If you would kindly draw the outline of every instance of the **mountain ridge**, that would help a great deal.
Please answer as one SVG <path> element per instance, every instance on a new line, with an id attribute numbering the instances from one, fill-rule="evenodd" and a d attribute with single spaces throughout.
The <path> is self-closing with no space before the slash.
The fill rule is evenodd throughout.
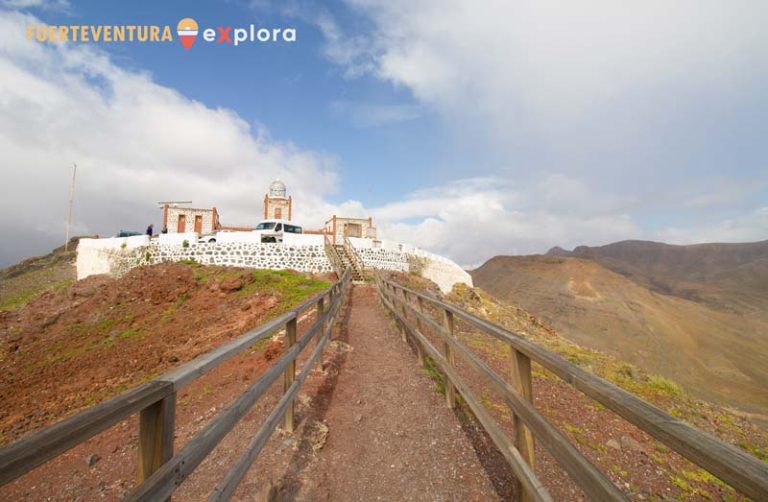
<path id="1" fill-rule="evenodd" d="M 565 336 L 582 345 L 613 354 L 649 370 L 679 381 L 694 394 L 749 411 L 768 412 L 768 356 L 764 349 L 768 341 L 768 241 L 739 244 L 703 244 L 680 246 L 644 241 L 624 241 L 599 247 L 580 246 L 571 251 L 553 247 L 546 255 L 496 256 L 471 272 L 475 285 L 503 301 L 521 306 L 552 325 Z"/>

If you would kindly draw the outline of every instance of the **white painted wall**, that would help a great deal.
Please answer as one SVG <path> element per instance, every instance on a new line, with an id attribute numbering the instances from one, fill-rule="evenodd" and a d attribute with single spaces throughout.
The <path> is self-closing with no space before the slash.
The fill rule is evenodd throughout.
<path id="1" fill-rule="evenodd" d="M 443 293 L 449 293 L 455 284 L 459 283 L 463 283 L 471 287 L 473 286 L 472 276 L 453 262 L 447 262 L 443 260 L 438 260 L 426 259 L 426 263 L 421 273 L 422 276 L 436 283 Z"/>
<path id="2" fill-rule="evenodd" d="M 305 234 L 283 233 L 283 243 L 287 245 L 306 246 L 310 245 L 313 246 L 324 246 L 324 236 L 315 234 Z"/>
<path id="3" fill-rule="evenodd" d="M 160 234 L 157 240 L 160 244 L 177 245 L 182 245 L 184 240 L 187 240 L 190 245 L 195 245 L 198 241 L 198 235 L 194 232 L 187 232 L 183 233 L 176 233 Z"/>
<path id="4" fill-rule="evenodd" d="M 450 292 L 454 284 L 463 283 L 473 287 L 472 277 L 453 261 L 445 257 L 423 250 L 412 245 L 389 240 L 382 240 L 376 241 L 372 239 L 354 238 L 349 238 L 350 243 L 357 252 L 365 267 L 378 268 L 390 270 L 408 271 L 408 256 L 414 256 L 422 260 L 425 265 L 421 273 L 423 277 L 431 280 L 437 284 L 444 293 Z"/>
<path id="5" fill-rule="evenodd" d="M 140 236 L 107 238 L 100 239 L 84 238 L 78 242 L 76 264 L 78 281 L 91 275 L 102 274 L 112 274 L 116 257 L 132 254 L 135 249 L 149 245 L 149 237 L 145 235 Z"/>
<path id="6" fill-rule="evenodd" d="M 122 238 L 81 239 L 78 246 L 77 261 L 77 278 L 81 279 L 93 274 L 113 274 L 138 264 L 145 251 L 136 249 L 146 247 L 153 261 L 174 261 L 193 258 L 202 263 L 263 268 L 291 268 L 308 271 L 325 271 L 331 268 L 324 253 L 324 240 L 322 235 L 304 234 L 285 234 L 283 244 L 261 244 L 261 232 L 218 232 L 216 244 L 198 244 L 195 232 L 180 234 L 163 234 L 151 243 L 146 235 Z M 449 292 L 457 282 L 473 286 L 471 276 L 450 259 L 404 244 L 393 241 L 377 241 L 361 238 L 349 238 L 364 267 L 407 272 L 409 268 L 408 256 L 418 257 L 423 263 L 422 275 L 436 283 L 443 292 Z M 185 239 L 190 243 L 189 249 L 184 249 L 182 244 Z M 244 244 L 239 247 L 231 247 L 237 244 Z"/>
<path id="7" fill-rule="evenodd" d="M 227 231 L 228 232 L 218 232 L 216 235 L 217 243 L 261 243 L 262 231 L 235 231 L 231 232 Z"/>

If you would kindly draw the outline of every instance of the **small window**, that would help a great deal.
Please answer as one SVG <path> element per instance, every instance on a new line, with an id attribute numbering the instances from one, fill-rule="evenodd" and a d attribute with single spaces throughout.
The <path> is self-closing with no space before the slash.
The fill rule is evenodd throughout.
<path id="1" fill-rule="evenodd" d="M 283 224 L 279 223 L 275 226 L 275 231 L 277 232 L 282 231 L 282 225 Z"/>

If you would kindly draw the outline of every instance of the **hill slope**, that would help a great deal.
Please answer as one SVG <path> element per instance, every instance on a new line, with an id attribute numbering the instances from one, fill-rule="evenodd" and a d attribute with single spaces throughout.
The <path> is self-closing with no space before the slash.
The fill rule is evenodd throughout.
<path id="1" fill-rule="evenodd" d="M 547 255 L 563 256 L 589 259 L 654 291 L 703 303 L 713 308 L 768 319 L 768 240 L 754 243 L 719 243 L 688 245 L 673 245 L 644 241 L 624 241 L 598 247 L 579 246 L 571 252 L 554 247 Z"/>
<path id="2" fill-rule="evenodd" d="M 292 272 L 203 266 L 194 264 L 166 263 L 133 269 L 120 278 L 97 275 L 39 295 L 22 307 L 0 314 L 0 390 L 0 445 L 119 393 L 212 349 L 273 317 L 279 315 L 305 298 L 329 286 L 329 282 Z"/>
<path id="3" fill-rule="evenodd" d="M 12 310 L 20 307 L 44 291 L 63 288 L 72 283 L 76 277 L 75 263 L 76 249 L 79 236 L 71 240 L 68 252 L 62 246 L 45 255 L 27 259 L 17 264 L 0 270 L 0 312 Z"/>
<path id="4" fill-rule="evenodd" d="M 579 253 L 596 255 L 624 272 L 627 276 L 615 272 L 597 262 L 585 259 L 557 256 L 495 257 L 471 273 L 476 285 L 507 303 L 519 305 L 555 327 L 562 335 L 587 347 L 605 351 L 654 373 L 661 374 L 680 382 L 694 395 L 762 414 L 768 413 L 768 355 L 764 349 L 768 339 L 768 321 L 759 306 L 764 299 L 756 286 L 738 300 L 728 295 L 730 285 L 721 285 L 716 280 L 720 271 L 759 264 L 760 258 L 714 267 L 705 274 L 672 251 L 674 259 L 660 258 L 658 265 L 635 248 L 629 253 L 622 242 L 614 247 L 607 246 L 595 252 L 583 247 Z M 697 302 L 687 298 L 692 290 L 701 295 L 708 291 L 707 301 Z M 664 288 L 678 292 L 680 297 L 658 292 Z M 699 255 L 703 268 L 708 269 L 707 258 Z"/>

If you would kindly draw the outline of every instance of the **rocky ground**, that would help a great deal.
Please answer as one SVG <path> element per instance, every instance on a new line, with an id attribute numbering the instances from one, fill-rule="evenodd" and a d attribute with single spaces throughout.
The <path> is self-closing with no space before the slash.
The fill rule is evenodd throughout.
<path id="1" fill-rule="evenodd" d="M 533 365 L 534 380 L 533 389 L 535 406 L 550 422 L 561 430 L 581 452 L 603 471 L 633 500 L 743 500 L 741 496 L 710 474 L 696 466 L 539 366 Z M 521 308 L 500 303 L 475 288 L 458 287 L 445 299 L 544 346 L 580 366 L 601 376 L 699 428 L 740 447 L 764 461 L 768 461 L 768 432 L 762 424 L 746 415 L 690 397 L 675 383 L 599 352 L 585 349 L 563 338 L 556 331 Z M 541 444 L 536 444 L 536 473 L 556 500 L 587 500 Z M 509 371 L 509 348 L 459 321 L 457 328 L 459 337 L 499 374 L 506 376 Z M 504 402 L 482 379 L 459 361 L 459 371 L 497 420 L 511 436 L 514 432 L 512 417 Z M 391 274 L 391 278 L 409 287 L 428 291 L 436 296 L 442 296 L 433 285 L 413 275 Z M 433 344 L 439 340 L 432 333 Z M 434 376 L 439 383 L 439 373 Z"/>
<path id="2" fill-rule="evenodd" d="M 330 282 L 312 279 L 296 274 L 179 264 L 163 264 L 135 269 L 120 279 L 95 276 L 76 282 L 70 287 L 44 293 L 19 309 L 0 313 L 0 358 L 4 371 L 0 373 L 0 444 L 5 443 L 136 385 L 203 353 L 281 313 L 301 299 L 327 286 Z"/>
<path id="3" fill-rule="evenodd" d="M 298 398 L 295 433 L 277 430 L 236 491 L 234 500 L 504 500 L 514 497 L 515 484 L 511 470 L 466 408 L 447 409 L 441 376 L 432 366 L 421 367 L 410 344 L 403 341 L 393 321 L 378 304 L 373 285 L 354 285 L 322 364 L 312 371 Z M 180 364 L 269 319 L 327 285 L 325 281 L 292 273 L 168 264 L 136 269 L 120 280 L 97 277 L 42 294 L 23 307 L 0 314 L 3 373 L 0 377 L 0 427 L 5 443 L 58 420 Z M 740 500 L 740 495 L 544 370 L 534 365 L 534 400 L 536 407 L 633 500 Z M 457 288 L 448 299 L 533 340 L 708 431 L 759 456 L 767 454 L 765 429 L 721 408 L 689 398 L 673 383 L 601 354 L 575 346 L 523 310 L 493 302 L 479 291 Z M 134 416 L 0 489 L 0 500 L 120 500 L 135 486 L 138 426 Z M 283 339 L 279 336 L 258 344 L 186 387 L 178 397 L 175 449 L 179 449 L 249 386 L 283 351 Z M 282 381 L 278 381 L 173 496 L 178 500 L 204 500 L 261 425 L 281 395 Z M 536 445 L 536 473 L 556 500 L 585 500 L 584 496 L 541 445 Z M 508 349 L 459 324 L 459 337 L 503 376 L 508 372 Z M 514 434 L 512 418 L 500 398 L 475 374 L 459 362 L 459 371 L 508 434 Z M 438 294 L 433 285 L 410 275 L 394 274 L 397 281 Z M 315 320 L 310 312 L 299 323 L 299 336 Z M 297 362 L 301 369 L 309 350 Z"/>

